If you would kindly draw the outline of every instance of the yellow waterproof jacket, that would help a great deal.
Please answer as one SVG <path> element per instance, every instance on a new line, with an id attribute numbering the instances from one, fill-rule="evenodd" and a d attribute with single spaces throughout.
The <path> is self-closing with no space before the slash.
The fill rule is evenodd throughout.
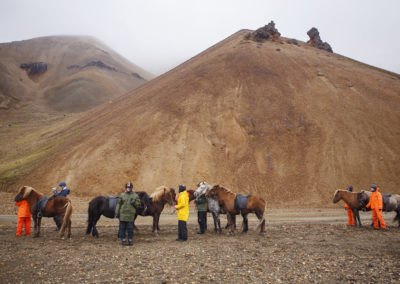
<path id="1" fill-rule="evenodd" d="M 189 195 L 187 191 L 186 190 L 180 193 L 179 194 L 179 195 L 176 207 L 178 220 L 183 221 L 187 221 L 189 216 Z"/>

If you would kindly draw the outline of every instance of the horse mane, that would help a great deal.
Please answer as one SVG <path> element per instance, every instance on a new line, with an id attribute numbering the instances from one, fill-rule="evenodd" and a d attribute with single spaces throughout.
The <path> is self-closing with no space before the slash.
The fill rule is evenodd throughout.
<path id="1" fill-rule="evenodd" d="M 26 199 L 30 194 L 33 191 L 37 193 L 38 194 L 43 195 L 42 193 L 29 186 L 22 186 L 19 191 L 20 192 L 24 189 L 25 189 L 22 199 Z"/>
<path id="2" fill-rule="evenodd" d="M 164 193 L 164 190 L 165 188 L 167 193 L 168 191 L 169 193 L 170 189 L 164 186 L 160 186 L 156 188 L 156 190 L 149 196 L 151 197 L 153 201 L 157 201 L 161 200 L 162 197 Z"/>
<path id="3" fill-rule="evenodd" d="M 216 186 L 220 187 L 218 188 L 225 191 L 226 193 L 236 195 L 235 193 L 228 189 L 222 186 L 218 185 Z M 214 184 L 213 188 L 215 186 Z"/>

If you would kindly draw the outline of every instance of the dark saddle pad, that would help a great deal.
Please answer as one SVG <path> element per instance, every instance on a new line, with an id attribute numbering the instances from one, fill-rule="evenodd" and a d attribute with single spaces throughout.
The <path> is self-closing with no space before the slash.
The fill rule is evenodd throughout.
<path id="1" fill-rule="evenodd" d="M 40 212 L 41 214 L 44 210 L 47 204 L 47 202 L 51 199 L 47 196 L 45 196 L 43 197 L 36 202 L 34 206 L 34 210 L 33 211 L 38 213 Z"/>
<path id="2" fill-rule="evenodd" d="M 235 208 L 238 210 L 245 209 L 247 206 L 247 199 L 252 195 L 250 194 L 244 195 L 240 194 L 236 194 L 235 203 Z"/>
<path id="3" fill-rule="evenodd" d="M 386 206 L 390 203 L 390 197 L 393 195 L 391 194 L 382 194 L 383 204 L 383 210 L 386 210 Z"/>
<path id="4" fill-rule="evenodd" d="M 109 203 L 109 207 L 110 209 L 115 208 L 116 208 L 116 204 L 118 199 L 120 195 L 117 195 L 113 196 L 107 195 L 106 198 L 108 199 Z"/>

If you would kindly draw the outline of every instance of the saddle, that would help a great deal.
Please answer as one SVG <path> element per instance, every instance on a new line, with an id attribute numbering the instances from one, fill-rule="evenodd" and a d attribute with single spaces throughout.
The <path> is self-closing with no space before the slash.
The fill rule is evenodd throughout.
<path id="1" fill-rule="evenodd" d="M 117 201 L 120 195 L 119 194 L 114 196 L 106 195 L 106 199 L 108 199 L 109 203 L 109 208 L 112 209 L 112 208 L 115 209 L 116 207 Z"/>
<path id="2" fill-rule="evenodd" d="M 382 194 L 383 204 L 383 211 L 387 210 L 386 209 L 387 205 L 389 205 L 390 201 L 390 196 L 391 198 L 392 194 Z"/>
<path id="3" fill-rule="evenodd" d="M 234 204 L 236 210 L 240 212 L 241 210 L 246 208 L 247 206 L 247 199 L 252 195 L 250 194 L 244 195 L 240 194 L 236 194 L 236 196 Z"/>
<path id="4" fill-rule="evenodd" d="M 44 196 L 35 203 L 33 210 L 33 212 L 35 212 L 39 218 L 42 217 L 43 214 L 42 214 L 46 206 L 48 201 L 53 198 L 49 198 L 48 196 Z"/>

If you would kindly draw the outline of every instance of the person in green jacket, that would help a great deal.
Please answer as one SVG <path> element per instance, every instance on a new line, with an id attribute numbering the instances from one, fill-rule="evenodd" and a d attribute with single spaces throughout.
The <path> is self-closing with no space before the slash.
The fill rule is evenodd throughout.
<path id="1" fill-rule="evenodd" d="M 198 213 L 198 222 L 200 230 L 199 230 L 198 234 L 204 234 L 206 230 L 207 216 L 207 200 L 205 196 L 205 194 L 203 194 L 196 197 L 195 201 Z"/>
<path id="2" fill-rule="evenodd" d="M 119 231 L 118 235 L 122 240 L 122 245 L 125 246 L 129 245 L 129 246 L 133 245 L 132 241 L 133 237 L 133 223 L 134 217 L 136 213 L 136 209 L 140 207 L 140 198 L 136 193 L 132 191 L 134 185 L 129 181 L 125 186 L 125 192 L 120 195 L 118 199 L 115 211 L 115 216 L 120 220 L 119 227 Z M 128 231 L 128 243 L 126 240 L 126 231 Z"/>

